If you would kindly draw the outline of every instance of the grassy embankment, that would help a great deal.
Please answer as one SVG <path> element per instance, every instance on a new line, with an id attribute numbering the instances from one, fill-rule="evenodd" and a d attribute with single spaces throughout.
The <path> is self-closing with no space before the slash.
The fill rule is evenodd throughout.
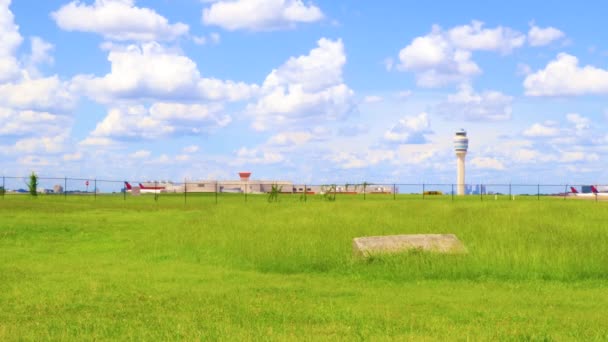
<path id="1" fill-rule="evenodd" d="M 156 203 L 151 195 L 123 200 L 122 196 L 68 197 L 40 196 L 36 199 L 13 195 L 0 200 L 0 340 L 83 339 L 229 339 L 344 339 L 421 339 L 608 340 L 608 203 L 550 198 L 485 199 L 460 197 L 453 202 L 446 196 L 421 200 L 410 196 L 382 197 L 339 196 L 335 202 L 325 202 L 315 195 L 303 204 L 297 196 L 282 196 L 279 203 L 268 204 L 262 196 L 221 195 L 217 205 L 213 196 L 189 196 L 186 205 L 182 196 L 161 196 Z M 415 253 L 363 262 L 351 259 L 352 237 L 403 233 L 454 233 L 468 246 L 468 256 L 445 256 Z"/>

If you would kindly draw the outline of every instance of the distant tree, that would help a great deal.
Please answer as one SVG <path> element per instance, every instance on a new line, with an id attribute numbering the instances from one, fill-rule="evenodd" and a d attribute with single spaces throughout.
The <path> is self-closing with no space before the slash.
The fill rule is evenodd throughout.
<path id="1" fill-rule="evenodd" d="M 278 186 L 277 184 L 272 184 L 271 186 L 271 190 L 268 197 L 268 201 L 269 203 L 274 202 L 278 202 L 279 198 L 279 195 L 282 190 L 282 186 Z"/>
<path id="2" fill-rule="evenodd" d="M 38 178 L 38 177 L 35 172 L 32 172 L 30 176 L 29 177 L 29 183 L 27 184 L 29 191 L 30 195 L 35 196 L 37 196 Z"/>
<path id="3" fill-rule="evenodd" d="M 326 200 L 329 201 L 335 201 L 336 197 L 336 188 L 337 188 L 336 184 L 331 184 L 326 187 L 323 195 Z"/>

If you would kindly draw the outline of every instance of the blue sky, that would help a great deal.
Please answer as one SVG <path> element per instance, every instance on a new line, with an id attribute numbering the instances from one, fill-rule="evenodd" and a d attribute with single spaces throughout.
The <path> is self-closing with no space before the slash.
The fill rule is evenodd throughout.
<path id="1" fill-rule="evenodd" d="M 489 5 L 483 1 L 462 1 L 443 4 L 399 1 L 197 0 L 108 0 L 66 1 L 0 0 L 0 167 L 0 174 L 21 176 L 33 171 L 45 176 L 94 177 L 121 179 L 234 179 L 238 171 L 251 170 L 254 178 L 315 182 L 455 182 L 455 158 L 451 142 L 454 131 L 465 127 L 470 137 L 467 171 L 467 182 L 608 183 L 608 62 L 608 46 L 602 17 L 608 8 L 605 2 L 561 3 L 513 1 Z"/>

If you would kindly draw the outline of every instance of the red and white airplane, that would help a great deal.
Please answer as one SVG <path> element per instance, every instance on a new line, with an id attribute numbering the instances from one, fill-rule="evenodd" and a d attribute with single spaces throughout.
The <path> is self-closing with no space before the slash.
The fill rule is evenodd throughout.
<path id="1" fill-rule="evenodd" d="M 151 187 L 142 185 L 144 184 L 139 183 L 140 194 L 141 193 L 160 193 L 165 191 L 166 187 L 164 186 L 155 186 Z M 133 189 L 133 187 L 129 182 L 125 182 L 126 191 L 130 193 Z"/>
<path id="2" fill-rule="evenodd" d="M 594 197 L 596 196 L 601 197 L 608 196 L 608 192 L 599 192 L 596 186 L 592 185 L 591 186 L 591 193 L 581 193 L 574 187 L 570 187 L 571 192 L 568 194 L 570 195 L 578 197 Z"/>

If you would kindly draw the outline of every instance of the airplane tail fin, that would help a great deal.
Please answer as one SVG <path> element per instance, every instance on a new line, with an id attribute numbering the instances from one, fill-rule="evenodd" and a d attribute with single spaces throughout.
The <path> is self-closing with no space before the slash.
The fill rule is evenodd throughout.
<path id="1" fill-rule="evenodd" d="M 144 187 L 143 184 L 139 183 L 140 190 L 141 189 L 146 189 L 145 185 Z"/>
<path id="2" fill-rule="evenodd" d="M 125 182 L 125 186 L 127 190 L 132 190 L 132 186 L 129 184 L 130 183 L 125 181 L 124 184 Z"/>
<path id="3" fill-rule="evenodd" d="M 597 188 L 593 185 L 592 184 L 591 189 L 594 194 L 598 194 L 599 190 L 598 192 Z"/>
<path id="4" fill-rule="evenodd" d="M 577 188 L 571 187 L 570 188 L 572 193 L 576 194 L 579 192 L 575 189 Z"/>

